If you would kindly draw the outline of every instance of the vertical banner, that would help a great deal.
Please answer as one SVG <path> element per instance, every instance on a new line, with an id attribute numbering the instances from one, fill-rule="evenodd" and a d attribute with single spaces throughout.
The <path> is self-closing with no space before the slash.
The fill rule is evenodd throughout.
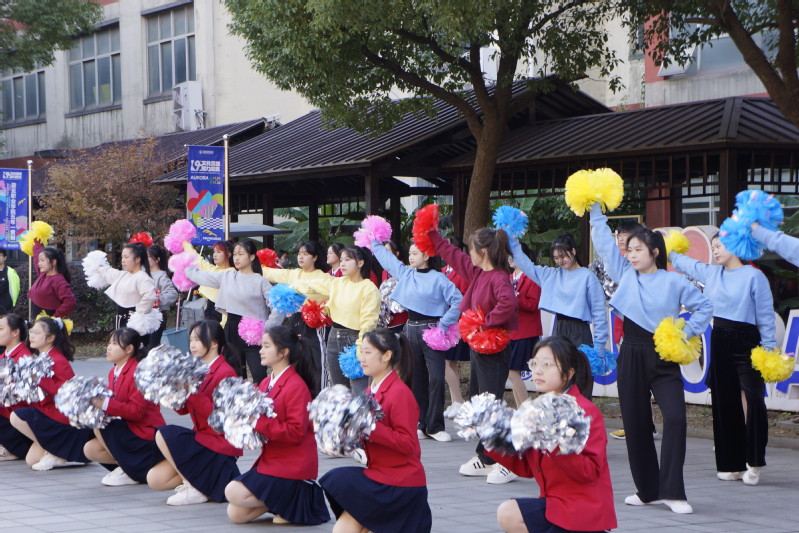
<path id="1" fill-rule="evenodd" d="M 28 228 L 28 191 L 29 171 L 22 169 L 0 169 L 0 246 L 8 250 L 20 250 L 19 239 Z"/>
<path id="2" fill-rule="evenodd" d="M 197 235 L 191 242 L 195 245 L 213 245 L 218 241 L 224 240 L 225 228 L 224 214 L 225 210 L 224 205 L 227 200 L 224 195 L 224 147 L 208 146 L 188 146 L 188 155 L 187 210 L 187 217 L 197 227 Z"/>

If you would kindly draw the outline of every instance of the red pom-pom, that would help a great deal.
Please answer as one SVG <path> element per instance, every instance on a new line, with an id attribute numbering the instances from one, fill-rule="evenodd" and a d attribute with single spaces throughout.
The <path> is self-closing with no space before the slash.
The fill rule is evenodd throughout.
<path id="1" fill-rule="evenodd" d="M 436 204 L 431 204 L 417 210 L 412 230 L 413 237 L 415 246 L 423 253 L 429 256 L 433 256 L 437 255 L 436 250 L 429 237 L 428 233 L 433 230 L 438 228 L 439 216 L 439 206 Z"/>
<path id="2" fill-rule="evenodd" d="M 141 243 L 147 248 L 153 245 L 153 238 L 149 233 L 145 232 L 140 232 L 131 236 L 129 243 Z"/>
<path id="3" fill-rule="evenodd" d="M 301 309 L 302 317 L 305 323 L 310 327 L 315 329 L 321 327 L 332 325 L 332 319 L 324 311 L 324 302 L 319 302 L 309 299 L 303 304 Z"/>
<path id="4" fill-rule="evenodd" d="M 258 258 L 260 263 L 263 267 L 272 268 L 276 268 L 278 256 L 274 250 L 268 248 L 264 248 L 256 252 Z"/>
<path id="5" fill-rule="evenodd" d="M 494 328 L 482 329 L 485 321 L 485 316 L 481 309 L 476 310 L 468 310 L 461 315 L 458 326 L 461 337 L 470 347 L 479 353 L 486 354 L 492 354 L 502 352 L 510 341 L 510 336 L 507 330 L 499 328 Z"/>

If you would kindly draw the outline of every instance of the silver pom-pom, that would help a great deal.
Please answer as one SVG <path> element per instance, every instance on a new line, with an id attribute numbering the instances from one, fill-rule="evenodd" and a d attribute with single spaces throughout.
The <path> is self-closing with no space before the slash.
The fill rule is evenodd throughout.
<path id="1" fill-rule="evenodd" d="M 68 418 L 71 425 L 78 428 L 102 429 L 106 427 L 111 419 L 103 410 L 94 406 L 92 400 L 99 397 L 103 399 L 112 397 L 112 391 L 108 389 L 100 378 L 96 377 L 75 376 L 61 386 L 54 399 L 56 408 Z"/>
<path id="2" fill-rule="evenodd" d="M 16 388 L 15 373 L 16 365 L 13 359 L 6 357 L 0 359 L 0 404 L 7 407 L 17 404 L 19 399 L 16 393 Z"/>
<path id="3" fill-rule="evenodd" d="M 45 354 L 37 355 L 24 356 L 17 361 L 15 372 L 16 386 L 16 394 L 20 401 L 31 403 L 42 401 L 45 397 L 45 393 L 39 386 L 41 378 L 53 377 L 53 360 L 49 355 Z"/>
<path id="4" fill-rule="evenodd" d="M 548 393 L 533 399 L 527 400 L 521 404 L 511 420 L 511 429 L 513 445 L 520 453 L 530 448 L 551 452 L 557 449 L 561 454 L 580 453 L 584 448 L 589 437 L 591 419 L 585 413 L 572 395 Z"/>
<path id="5" fill-rule="evenodd" d="M 318 447 L 324 454 L 334 456 L 349 456 L 357 449 L 362 448 L 378 421 L 384 416 L 382 409 L 373 397 L 364 394 L 353 396 L 349 389 L 342 385 L 334 385 L 323 390 L 308 406 Z"/>
<path id="6" fill-rule="evenodd" d="M 197 391 L 203 380 L 209 371 L 209 366 L 198 357 L 188 353 L 183 353 L 178 349 L 169 345 L 159 345 L 149 351 L 148 355 L 138 364 L 134 376 L 136 385 L 146 399 L 172 409 L 178 409 L 182 407 L 189 396 Z"/>
<path id="7" fill-rule="evenodd" d="M 141 335 L 146 335 L 157 331 L 163 319 L 162 312 L 156 309 L 152 309 L 147 313 L 141 313 L 137 311 L 131 313 L 127 326 L 137 331 Z"/>
<path id="8" fill-rule="evenodd" d="M 100 250 L 96 250 L 88 253 L 86 257 L 81 261 L 88 286 L 97 289 L 103 289 L 109 286 L 110 284 L 100 271 L 100 266 L 109 266 L 106 253 Z"/>
<path id="9" fill-rule="evenodd" d="M 516 453 L 511 440 L 510 420 L 513 415 L 513 410 L 507 406 L 504 401 L 497 399 L 492 393 L 483 393 L 471 398 L 469 402 L 463 404 L 454 420 L 460 429 L 457 434 L 467 440 L 479 438 L 487 450 L 496 450 L 502 453 L 511 455 Z"/>
<path id="10" fill-rule="evenodd" d="M 273 409 L 274 405 L 272 399 L 265 393 L 261 391 L 251 382 L 239 377 L 230 377 L 222 380 L 213 392 L 214 410 L 208 418 L 209 425 L 216 431 L 223 434 L 228 442 L 237 448 L 255 449 L 261 446 L 265 441 L 265 437 L 254 430 L 258 420 L 262 415 L 272 418 L 277 417 Z"/>

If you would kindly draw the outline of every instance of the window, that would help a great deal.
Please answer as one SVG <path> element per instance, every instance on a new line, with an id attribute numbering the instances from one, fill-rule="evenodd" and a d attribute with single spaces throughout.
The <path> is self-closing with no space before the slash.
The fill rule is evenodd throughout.
<path id="1" fill-rule="evenodd" d="M 30 73 L 18 74 L 8 70 L 0 72 L 0 122 L 7 124 L 9 123 L 35 120 L 43 117 L 45 113 L 45 85 L 44 72 L 40 70 Z"/>
<path id="2" fill-rule="evenodd" d="M 147 31 L 148 92 L 151 97 L 169 93 L 174 85 L 189 80 L 196 80 L 195 40 L 194 31 L 194 15 L 193 4 L 183 6 L 146 17 Z"/>
<path id="3" fill-rule="evenodd" d="M 113 105 L 121 102 L 121 71 L 119 26 L 115 26 L 76 39 L 75 46 L 69 51 L 69 67 L 70 107 L 72 111 Z"/>

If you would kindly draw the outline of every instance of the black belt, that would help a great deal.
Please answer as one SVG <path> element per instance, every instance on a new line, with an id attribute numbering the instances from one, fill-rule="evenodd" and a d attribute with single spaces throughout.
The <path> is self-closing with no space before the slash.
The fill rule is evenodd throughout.
<path id="1" fill-rule="evenodd" d="M 583 322 L 587 322 L 581 319 L 569 316 L 558 313 L 556 313 L 556 319 L 562 321 Z"/>
<path id="2" fill-rule="evenodd" d="M 346 332 L 352 332 L 358 334 L 360 330 L 358 330 L 347 328 L 335 322 L 332 323 L 332 328 L 342 330 Z"/>
<path id="3" fill-rule="evenodd" d="M 729 329 L 740 330 L 752 328 L 756 328 L 756 326 L 752 324 L 745 322 L 741 322 L 727 319 L 719 317 L 713 317 L 713 329 Z"/>

